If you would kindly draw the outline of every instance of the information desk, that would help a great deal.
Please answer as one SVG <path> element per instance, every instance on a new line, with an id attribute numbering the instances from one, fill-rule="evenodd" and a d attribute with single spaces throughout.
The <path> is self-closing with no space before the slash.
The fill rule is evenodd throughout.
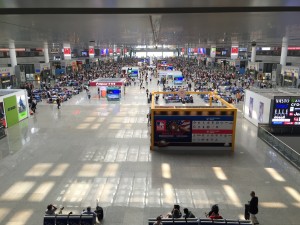
<path id="1" fill-rule="evenodd" d="M 170 92 L 153 92 L 152 94 L 151 117 L 151 150 L 162 148 L 167 149 L 177 149 L 184 150 L 188 149 L 193 150 L 228 150 L 234 151 L 237 109 L 219 96 L 212 92 L 188 92 L 185 94 L 202 94 L 209 95 L 209 106 L 156 106 L 154 99 L 155 95 L 170 93 Z M 212 99 L 218 99 L 220 103 L 220 106 L 212 106 Z M 171 92 L 173 94 L 177 92 Z"/>

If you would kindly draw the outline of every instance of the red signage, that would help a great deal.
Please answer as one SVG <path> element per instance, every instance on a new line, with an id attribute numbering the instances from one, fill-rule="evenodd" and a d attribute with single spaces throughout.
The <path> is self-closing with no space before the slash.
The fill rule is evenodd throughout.
<path id="1" fill-rule="evenodd" d="M 71 55 L 71 49 L 69 48 L 64 48 L 64 55 Z"/>
<path id="2" fill-rule="evenodd" d="M 89 55 L 94 55 L 95 53 L 94 48 L 89 48 Z"/>
<path id="3" fill-rule="evenodd" d="M 300 50 L 300 47 L 288 47 L 288 50 Z"/>
<path id="4" fill-rule="evenodd" d="M 125 55 L 128 51 L 127 48 L 124 48 L 124 53 Z"/>
<path id="5" fill-rule="evenodd" d="M 123 84 L 123 82 L 90 82 L 90 86 L 122 86 Z"/>
<path id="6" fill-rule="evenodd" d="M 117 48 L 117 53 L 120 54 L 121 53 L 121 49 L 119 48 Z"/>
<path id="7" fill-rule="evenodd" d="M 111 48 L 109 48 L 109 54 L 113 54 L 113 49 Z"/>
<path id="8" fill-rule="evenodd" d="M 181 51 L 183 54 L 185 52 L 185 48 L 182 48 Z"/>
<path id="9" fill-rule="evenodd" d="M 231 54 L 238 54 L 238 47 L 232 47 L 231 50 Z"/>

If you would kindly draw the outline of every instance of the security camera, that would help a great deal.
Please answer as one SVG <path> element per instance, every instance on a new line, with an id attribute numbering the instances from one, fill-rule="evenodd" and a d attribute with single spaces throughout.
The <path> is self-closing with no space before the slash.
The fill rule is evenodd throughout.
<path id="1" fill-rule="evenodd" d="M 256 46 L 256 42 L 254 41 L 252 41 L 251 46 L 254 47 Z"/>

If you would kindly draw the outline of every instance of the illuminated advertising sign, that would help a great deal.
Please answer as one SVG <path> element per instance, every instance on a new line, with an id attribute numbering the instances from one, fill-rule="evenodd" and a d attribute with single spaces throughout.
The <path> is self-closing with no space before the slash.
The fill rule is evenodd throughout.
<path id="1" fill-rule="evenodd" d="M 64 53 L 64 59 L 71 59 L 71 48 L 68 47 L 64 47 L 63 51 Z"/>
<path id="2" fill-rule="evenodd" d="M 299 126 L 300 124 L 300 97 L 298 96 L 285 96 L 283 97 L 279 96 L 275 96 L 274 99 L 273 111 L 272 120 L 272 125 L 277 126 L 291 126 L 295 125 Z"/>
<path id="3" fill-rule="evenodd" d="M 205 55 L 206 53 L 206 48 L 198 48 L 198 54 L 200 54 Z"/>
<path id="4" fill-rule="evenodd" d="M 212 47 L 211 49 L 210 56 L 211 58 L 215 58 L 216 56 L 216 47 Z"/>
<path id="5" fill-rule="evenodd" d="M 232 47 L 231 50 L 231 54 L 238 54 L 238 47 Z"/>
<path id="6" fill-rule="evenodd" d="M 100 54 L 103 55 L 107 55 L 108 53 L 108 49 L 101 49 Z"/>
<path id="7" fill-rule="evenodd" d="M 64 55 L 71 55 L 71 49 L 69 48 L 64 48 Z"/>

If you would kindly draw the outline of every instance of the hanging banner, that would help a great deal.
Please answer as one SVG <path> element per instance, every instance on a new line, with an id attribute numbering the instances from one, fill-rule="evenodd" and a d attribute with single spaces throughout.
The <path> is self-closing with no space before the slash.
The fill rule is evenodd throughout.
<path id="1" fill-rule="evenodd" d="M 231 59 L 237 59 L 238 57 L 239 50 L 238 47 L 232 47 L 231 50 Z"/>
<path id="2" fill-rule="evenodd" d="M 89 58 L 94 58 L 95 54 L 95 51 L 93 46 L 89 46 Z"/>
<path id="3" fill-rule="evenodd" d="M 211 58 L 215 58 L 216 56 L 216 47 L 212 47 L 211 49 L 210 56 Z"/>
<path id="4" fill-rule="evenodd" d="M 71 48 L 67 47 L 65 47 L 64 50 L 64 59 L 71 59 Z"/>

